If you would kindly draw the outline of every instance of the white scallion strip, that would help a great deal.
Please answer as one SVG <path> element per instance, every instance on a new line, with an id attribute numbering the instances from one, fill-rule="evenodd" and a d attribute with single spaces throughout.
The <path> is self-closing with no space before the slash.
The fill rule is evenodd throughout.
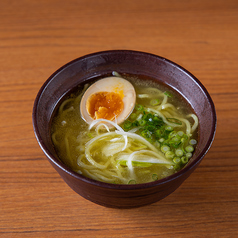
<path id="1" fill-rule="evenodd" d="M 121 152 L 124 147 L 124 143 L 116 142 L 112 143 L 110 143 L 104 146 L 102 150 L 102 152 L 106 157 L 113 156 L 118 153 Z"/>
<path id="2" fill-rule="evenodd" d="M 138 154 L 132 161 L 147 163 L 152 163 L 159 164 L 170 165 L 174 164 L 172 162 L 166 159 L 167 158 L 160 154 L 159 154 L 156 152 L 148 150 L 139 150 L 141 151 L 136 151 L 136 154 Z M 129 156 L 124 155 L 119 158 L 118 157 L 118 161 L 127 161 L 129 160 Z M 151 156 L 149 155 L 150 153 L 151 155 Z"/>
<path id="3" fill-rule="evenodd" d="M 116 131 L 116 133 L 121 135 L 125 135 L 132 138 L 136 139 L 140 141 L 144 144 L 146 145 L 152 150 L 158 153 L 161 153 L 156 147 L 151 144 L 151 143 L 141 136 L 137 134 L 128 132 L 122 132 Z"/>
<path id="4" fill-rule="evenodd" d="M 132 160 L 134 156 L 138 151 L 134 151 L 136 152 L 131 153 L 129 157 L 128 158 L 127 162 L 126 162 L 128 169 L 129 169 L 131 178 L 135 177 L 134 176 L 134 170 L 132 164 Z"/>
<path id="5" fill-rule="evenodd" d="M 86 142 L 86 147 L 85 154 L 88 161 L 93 165 L 94 165 L 99 168 L 104 169 L 108 166 L 108 164 L 104 164 L 104 165 L 98 163 L 93 159 L 91 155 L 90 150 L 94 142 L 98 140 L 113 134 L 115 135 L 117 133 L 113 132 L 108 132 L 108 133 L 100 135 L 95 137 L 87 143 Z"/>
<path id="6" fill-rule="evenodd" d="M 115 127 L 118 131 L 120 131 L 124 132 L 124 130 L 117 124 L 116 123 L 109 120 L 103 119 L 96 119 L 98 120 L 94 120 L 89 126 L 89 130 L 91 130 L 92 127 L 98 123 L 103 122 L 110 124 Z M 124 135 L 125 145 L 123 149 L 121 150 L 124 151 L 126 149 L 128 141 L 128 137 L 127 139 L 126 135 Z"/>
<path id="7" fill-rule="evenodd" d="M 136 117 L 136 121 L 137 119 L 138 121 L 142 119 L 143 115 L 144 114 L 139 114 L 137 118 Z"/>
<path id="8" fill-rule="evenodd" d="M 134 133 L 140 129 L 142 127 L 136 127 L 128 131 L 130 133 Z"/>
<path id="9" fill-rule="evenodd" d="M 148 94 L 138 94 L 137 97 L 140 98 L 150 98 L 150 95 Z"/>

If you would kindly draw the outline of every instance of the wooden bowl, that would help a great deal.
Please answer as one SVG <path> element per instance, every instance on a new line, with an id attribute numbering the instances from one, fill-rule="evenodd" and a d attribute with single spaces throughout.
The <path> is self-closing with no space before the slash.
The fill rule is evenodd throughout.
<path id="1" fill-rule="evenodd" d="M 183 182 L 195 169 L 208 151 L 214 139 L 216 127 L 216 114 L 213 102 L 209 94 L 203 85 L 190 73 L 180 66 L 162 57 L 147 53 L 127 50 L 112 50 L 87 55 L 74 60 L 68 63 L 59 69 L 52 75 L 48 79 L 41 88 L 35 100 L 32 117 L 35 135 L 40 146 L 51 164 L 69 186 L 76 192 L 85 198 L 93 202 L 107 207 L 124 208 L 129 208 L 142 206 L 156 202 L 167 196 L 177 189 Z M 79 85 L 98 77 L 110 74 L 113 70 L 122 73 L 126 73 L 138 76 L 151 78 L 156 81 L 165 83 L 181 94 L 194 110 L 198 117 L 199 121 L 199 142 L 192 158 L 187 166 L 178 172 L 166 178 L 153 182 L 143 184 L 125 185 L 110 184 L 97 181 L 91 179 L 83 176 L 73 171 L 59 160 L 51 140 L 50 128 L 51 124 L 52 116 L 58 103 L 66 94 Z"/>

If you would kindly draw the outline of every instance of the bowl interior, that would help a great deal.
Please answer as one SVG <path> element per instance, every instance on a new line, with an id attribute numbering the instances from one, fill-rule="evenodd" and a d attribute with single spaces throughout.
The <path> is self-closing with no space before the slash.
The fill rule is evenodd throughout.
<path id="1" fill-rule="evenodd" d="M 164 58 L 143 52 L 117 50 L 119 51 L 108 51 L 96 53 L 79 58 L 65 65 L 53 74 L 45 83 L 40 90 L 36 99 L 33 111 L 33 123 L 36 136 L 39 143 L 42 149 L 49 159 L 66 171 L 71 171 L 58 160 L 50 136 L 50 124 L 55 107 L 65 94 L 80 84 L 104 75 L 110 74 L 114 71 L 121 73 L 126 73 L 140 77 L 147 77 L 166 84 L 178 92 L 191 106 L 197 115 L 199 120 L 199 142 L 193 156 L 185 170 L 194 165 L 199 163 L 210 147 L 215 134 L 216 122 L 216 117 L 214 105 L 208 93 L 204 87 L 194 76 L 184 69 L 176 64 Z"/>

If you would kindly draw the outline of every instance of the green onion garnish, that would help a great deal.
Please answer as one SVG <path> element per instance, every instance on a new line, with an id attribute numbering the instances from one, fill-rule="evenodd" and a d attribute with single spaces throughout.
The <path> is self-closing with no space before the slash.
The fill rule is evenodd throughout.
<path id="1" fill-rule="evenodd" d="M 188 162 L 188 158 L 184 156 L 181 158 L 181 161 L 183 164 L 187 164 Z"/>
<path id="2" fill-rule="evenodd" d="M 135 180 L 131 180 L 127 183 L 130 184 L 136 184 L 136 181 Z"/>
<path id="3" fill-rule="evenodd" d="M 135 109 L 139 111 L 142 111 L 143 110 L 143 106 L 139 104 L 136 104 Z"/>
<path id="4" fill-rule="evenodd" d="M 190 145 L 188 146 L 186 146 L 185 149 L 186 152 L 190 152 L 190 153 L 194 151 L 194 148 Z"/>
<path id="5" fill-rule="evenodd" d="M 165 157 L 168 159 L 173 159 L 175 155 L 174 152 L 170 151 L 168 151 L 165 153 Z"/>
<path id="6" fill-rule="evenodd" d="M 166 145 L 164 145 L 161 147 L 161 151 L 164 153 L 167 153 L 165 152 L 170 151 L 170 147 Z"/>
<path id="7" fill-rule="evenodd" d="M 183 156 L 183 150 L 179 149 L 176 149 L 175 152 L 176 155 L 180 157 Z"/>
<path id="8" fill-rule="evenodd" d="M 156 106 L 159 105 L 160 101 L 159 99 L 152 99 L 150 102 L 150 103 L 152 106 Z"/>
<path id="9" fill-rule="evenodd" d="M 178 157 L 175 157 L 174 156 L 173 161 L 175 164 L 179 164 L 181 161 L 182 160 Z"/>
<path id="10" fill-rule="evenodd" d="M 145 126 L 146 124 L 146 120 L 141 119 L 140 121 L 139 119 L 139 125 L 141 126 Z"/>
<path id="11" fill-rule="evenodd" d="M 173 94 L 171 92 L 167 91 L 165 91 L 164 94 L 169 97 L 173 97 Z"/>
<path id="12" fill-rule="evenodd" d="M 189 142 L 190 145 L 196 145 L 197 143 L 198 142 L 194 139 L 191 139 Z"/>
<path id="13" fill-rule="evenodd" d="M 130 121 L 125 121 L 124 126 L 123 126 L 125 130 L 128 130 L 132 128 L 132 122 Z"/>
<path id="14" fill-rule="evenodd" d="M 156 174 L 154 174 L 153 173 L 152 178 L 154 181 L 158 180 L 158 175 Z"/>

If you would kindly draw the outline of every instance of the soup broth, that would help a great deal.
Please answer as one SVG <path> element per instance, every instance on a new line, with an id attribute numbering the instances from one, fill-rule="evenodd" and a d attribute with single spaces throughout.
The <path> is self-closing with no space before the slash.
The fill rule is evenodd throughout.
<path id="1" fill-rule="evenodd" d="M 173 174 L 183 168 L 189 162 L 195 149 L 198 138 L 198 119 L 186 101 L 175 91 L 165 85 L 157 83 L 151 80 L 142 80 L 133 76 L 123 75 L 123 77 L 132 83 L 136 92 L 136 103 L 133 111 L 125 121 L 117 126 L 116 118 L 112 121 L 101 119 L 95 120 L 89 125 L 82 118 L 80 112 L 80 101 L 85 91 L 89 85 L 84 85 L 83 89 L 75 91 L 66 97 L 59 106 L 52 121 L 52 140 L 56 151 L 61 161 L 76 172 L 90 178 L 108 183 L 127 184 L 146 183 L 161 179 Z"/>

